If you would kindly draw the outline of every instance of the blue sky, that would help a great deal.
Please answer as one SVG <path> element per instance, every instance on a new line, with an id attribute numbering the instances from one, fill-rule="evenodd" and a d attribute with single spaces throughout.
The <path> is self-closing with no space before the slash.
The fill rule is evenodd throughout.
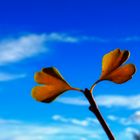
<path id="1" fill-rule="evenodd" d="M 77 92 L 73 91 L 66 92 L 50 104 L 45 104 L 37 102 L 31 97 L 31 90 L 36 84 L 34 81 L 34 73 L 41 70 L 41 68 L 46 67 L 55 66 L 72 86 L 82 88 L 80 89 L 89 88 L 100 76 L 102 59 L 103 55 L 117 48 L 129 50 L 131 55 L 127 63 L 133 63 L 137 66 L 137 71 L 132 80 L 126 83 L 119 85 L 106 81 L 99 84 L 94 91 L 95 98 L 104 117 L 117 139 L 122 140 L 132 140 L 132 133 L 137 133 L 140 129 L 140 90 L 139 86 L 140 74 L 140 65 L 139 61 L 140 57 L 140 11 L 139 7 L 140 3 L 138 0 L 116 1 L 105 1 L 101 0 L 97 1 L 87 0 L 58 0 L 42 0 L 28 1 L 6 0 L 0 3 L 0 89 L 0 139 L 3 140 L 87 140 L 102 140 L 107 138 L 100 125 L 93 114 L 88 111 L 88 104 L 83 95 Z"/>

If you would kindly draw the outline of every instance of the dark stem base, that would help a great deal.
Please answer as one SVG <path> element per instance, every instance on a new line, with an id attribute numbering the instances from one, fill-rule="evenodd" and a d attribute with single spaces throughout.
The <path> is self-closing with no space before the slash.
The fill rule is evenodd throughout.
<path id="1" fill-rule="evenodd" d="M 92 96 L 91 92 L 87 89 L 85 89 L 84 94 L 85 96 L 88 100 L 90 104 L 89 110 L 94 113 L 98 120 L 102 126 L 107 135 L 109 139 L 110 140 L 115 140 L 115 139 L 111 131 L 107 125 L 100 112 L 97 105 L 96 104 L 96 103 L 93 97 Z"/>

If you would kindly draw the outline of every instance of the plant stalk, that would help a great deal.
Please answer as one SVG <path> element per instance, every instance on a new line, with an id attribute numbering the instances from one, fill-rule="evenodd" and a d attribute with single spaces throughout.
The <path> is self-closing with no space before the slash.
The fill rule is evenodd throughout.
<path id="1" fill-rule="evenodd" d="M 94 113 L 98 120 L 102 126 L 107 135 L 109 139 L 110 140 L 115 140 L 115 139 L 110 129 L 103 118 L 101 114 L 95 101 L 93 97 L 91 92 L 87 89 L 86 88 L 84 92 L 83 92 L 85 96 L 88 100 L 90 104 L 89 110 Z"/>

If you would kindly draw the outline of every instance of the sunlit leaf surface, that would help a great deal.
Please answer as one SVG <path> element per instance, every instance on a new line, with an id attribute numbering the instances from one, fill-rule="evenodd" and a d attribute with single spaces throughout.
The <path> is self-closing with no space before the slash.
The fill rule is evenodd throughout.
<path id="1" fill-rule="evenodd" d="M 121 51 L 119 49 L 115 49 L 117 50 L 112 51 L 109 53 L 105 55 L 104 56 L 102 62 L 102 73 L 100 79 L 101 80 L 109 80 L 119 84 L 123 83 L 127 81 L 133 77 L 131 76 L 135 73 L 136 69 L 134 65 L 133 64 L 129 64 L 122 66 L 121 65 L 128 59 L 130 54 L 127 50 Z"/>
<path id="2" fill-rule="evenodd" d="M 123 83 L 127 81 L 132 78 L 132 76 L 135 72 L 135 66 L 132 64 L 129 64 L 122 66 L 118 68 L 108 75 L 106 78 L 107 79 L 119 84 Z"/>
<path id="3" fill-rule="evenodd" d="M 108 80 L 118 84 L 121 84 L 131 79 L 136 70 L 135 65 L 131 64 L 129 64 L 121 65 L 129 58 L 130 54 L 129 51 L 126 50 L 122 51 L 119 49 L 115 49 L 115 50 L 108 53 L 103 56 L 102 63 L 102 72 L 100 77 L 99 80 L 98 80 L 91 86 L 90 91 L 91 93 L 96 84 L 104 80 Z"/>
<path id="4" fill-rule="evenodd" d="M 33 98 L 34 98 L 39 101 L 44 102 L 50 102 L 52 101 L 58 96 L 64 92 L 68 90 L 72 90 L 75 89 L 71 87 L 64 79 L 61 75 L 56 68 L 52 67 L 48 68 L 45 68 L 41 70 L 43 71 L 35 73 L 35 78 L 34 78 L 37 83 L 42 84 L 44 85 L 40 86 L 37 86 L 32 89 L 32 94 Z"/>

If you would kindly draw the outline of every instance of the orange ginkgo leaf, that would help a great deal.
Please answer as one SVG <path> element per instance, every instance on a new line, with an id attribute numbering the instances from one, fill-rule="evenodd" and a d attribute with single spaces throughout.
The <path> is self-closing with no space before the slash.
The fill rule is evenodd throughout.
<path id="1" fill-rule="evenodd" d="M 95 82 L 92 86 L 90 91 L 92 91 L 92 90 L 97 83 L 103 80 L 108 80 L 116 83 L 119 84 L 123 83 L 127 81 L 132 78 L 132 76 L 135 72 L 136 70 L 135 65 L 131 64 L 126 64 L 128 65 L 120 66 L 129 58 L 130 54 L 129 51 L 125 50 L 124 51 L 120 51 L 120 49 L 115 49 L 115 50 L 108 53 L 109 54 L 104 55 L 102 62 L 102 72 L 99 80 Z"/>
<path id="2" fill-rule="evenodd" d="M 56 68 L 52 67 L 48 67 L 50 68 L 43 68 L 41 72 L 37 72 L 34 77 L 35 81 L 40 84 L 44 84 L 41 86 L 37 86 L 32 89 L 32 97 L 36 99 L 37 101 L 46 102 L 48 103 L 52 101 L 58 96 L 64 92 L 68 90 L 79 90 L 75 88 L 72 88 L 64 79 L 61 75 Z"/>
<path id="3" fill-rule="evenodd" d="M 136 70 L 134 65 L 132 64 L 129 64 L 122 66 L 118 68 L 112 72 L 107 76 L 106 75 L 106 79 L 114 82 L 120 84 L 125 82 L 131 79 L 133 74 L 134 74 Z"/>
<path id="4" fill-rule="evenodd" d="M 130 54 L 127 50 L 121 51 L 119 50 L 121 49 L 117 49 L 113 51 L 112 51 L 107 54 L 106 53 L 103 57 L 102 64 L 102 73 L 100 79 L 103 80 L 101 79 L 106 79 L 106 76 L 116 69 L 127 60 Z"/>
<path id="5" fill-rule="evenodd" d="M 102 73 L 100 79 L 101 80 L 109 80 L 120 84 L 125 82 L 129 80 L 135 72 L 135 70 L 136 70 L 134 65 L 132 64 L 127 65 L 123 66 L 121 66 L 129 57 L 130 53 L 127 50 L 121 51 L 119 49 L 115 49 L 117 50 L 112 51 L 109 53 L 105 55 L 104 56 L 102 62 Z"/>

